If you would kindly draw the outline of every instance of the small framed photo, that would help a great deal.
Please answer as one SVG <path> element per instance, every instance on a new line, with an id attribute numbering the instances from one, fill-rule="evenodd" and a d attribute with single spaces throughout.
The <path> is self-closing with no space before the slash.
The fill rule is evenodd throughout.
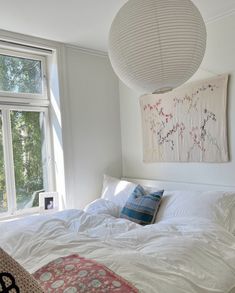
<path id="1" fill-rule="evenodd" d="M 56 192 L 44 192 L 39 194 L 39 203 L 40 211 L 47 212 L 54 211 L 58 210 L 58 193 Z"/>

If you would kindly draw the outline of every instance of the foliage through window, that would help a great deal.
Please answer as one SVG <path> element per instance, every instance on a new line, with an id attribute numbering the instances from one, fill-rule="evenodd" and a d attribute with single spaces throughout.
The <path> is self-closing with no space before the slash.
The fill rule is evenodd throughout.
<path id="1" fill-rule="evenodd" d="M 19 211 L 39 206 L 39 193 L 48 189 L 48 182 L 49 172 L 48 168 L 49 146 L 48 110 L 44 103 L 39 103 L 35 107 L 33 103 L 22 103 L 22 98 L 28 97 L 27 94 L 43 94 L 43 84 L 42 79 L 43 73 L 44 57 L 35 55 L 32 60 L 31 56 L 27 59 L 25 55 L 21 58 L 20 53 L 16 52 L 12 57 L 10 54 L 4 55 L 0 54 L 0 214 L 6 213 L 13 214 Z M 17 101 L 15 99 L 18 93 L 22 94 Z M 32 102 L 34 98 L 31 96 Z"/>
<path id="2" fill-rule="evenodd" d="M 0 91 L 18 93 L 29 93 L 42 94 L 42 78 L 41 65 L 41 61 L 37 60 L 33 60 L 24 58 L 9 56 L 0 54 Z"/>

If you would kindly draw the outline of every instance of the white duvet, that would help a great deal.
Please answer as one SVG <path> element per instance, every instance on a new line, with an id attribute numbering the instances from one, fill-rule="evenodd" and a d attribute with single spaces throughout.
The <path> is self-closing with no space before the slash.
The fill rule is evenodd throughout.
<path id="1" fill-rule="evenodd" d="M 57 257 L 77 253 L 85 257 L 93 259 L 103 264 L 136 286 L 141 292 L 152 293 L 165 293 L 218 292 L 222 293 L 235 292 L 235 253 L 235 237 L 221 227 L 206 220 L 193 218 L 189 219 L 181 218 L 164 221 L 144 227 L 123 219 L 119 219 L 107 214 L 89 214 L 80 210 L 69 210 L 50 215 L 38 216 L 33 216 L 20 220 L 0 224 L 0 246 L 13 256 L 31 273 L 35 271 Z"/>

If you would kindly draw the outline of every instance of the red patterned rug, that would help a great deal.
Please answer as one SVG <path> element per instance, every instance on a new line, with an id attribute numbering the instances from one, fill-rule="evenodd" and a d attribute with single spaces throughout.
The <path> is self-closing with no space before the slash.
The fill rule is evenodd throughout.
<path id="1" fill-rule="evenodd" d="M 120 293 L 135 293 L 139 292 L 136 288 L 124 279 L 107 268 L 103 265 L 92 260 L 81 257 L 76 254 L 65 257 L 62 257 L 55 260 L 44 266 L 33 274 L 45 292 L 68 293 L 86 292 L 93 293 L 91 292 Z"/>

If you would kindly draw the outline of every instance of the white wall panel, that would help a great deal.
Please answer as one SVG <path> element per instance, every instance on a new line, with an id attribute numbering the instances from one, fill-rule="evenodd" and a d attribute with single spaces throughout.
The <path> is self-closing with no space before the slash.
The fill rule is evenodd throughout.
<path id="1" fill-rule="evenodd" d="M 113 72 L 107 56 L 91 54 L 80 50 L 75 47 L 67 46 L 66 49 L 67 84 L 68 94 L 66 102 L 68 107 L 67 112 L 67 117 L 63 117 L 67 126 L 66 131 L 69 132 L 70 141 L 64 141 L 65 155 L 65 169 L 67 197 L 68 201 L 66 206 L 79 208 L 84 207 L 84 205 L 100 196 L 104 172 L 120 178 L 122 170 L 121 147 L 120 118 L 120 109 L 118 89 L 118 80 Z"/>

